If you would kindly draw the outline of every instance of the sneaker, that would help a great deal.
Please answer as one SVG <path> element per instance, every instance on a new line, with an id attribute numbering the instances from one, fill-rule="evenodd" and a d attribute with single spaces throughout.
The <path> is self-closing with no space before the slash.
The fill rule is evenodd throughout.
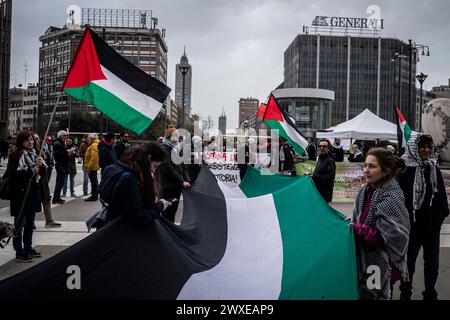
<path id="1" fill-rule="evenodd" d="M 75 193 L 71 193 L 71 197 L 74 198 L 78 198 Z"/>
<path id="2" fill-rule="evenodd" d="M 99 198 L 90 197 L 88 198 L 86 198 L 85 201 L 97 201 L 98 199 Z"/>
<path id="3" fill-rule="evenodd" d="M 62 193 L 61 196 L 61 198 L 65 198 L 66 197 L 66 193 Z"/>
<path id="4" fill-rule="evenodd" d="M 61 199 L 56 199 L 52 200 L 52 203 L 55 204 L 64 204 L 65 202 L 65 200 Z"/>
<path id="5" fill-rule="evenodd" d="M 17 253 L 16 256 L 15 260 L 18 262 L 23 263 L 21 262 L 26 263 L 33 262 L 33 260 L 31 256 L 27 254 L 24 253 L 22 254 Z"/>
<path id="6" fill-rule="evenodd" d="M 45 227 L 46 228 L 58 228 L 62 226 L 61 224 L 54 221 L 49 221 L 51 222 L 46 222 Z"/>
<path id="7" fill-rule="evenodd" d="M 83 196 L 87 196 L 88 194 L 89 193 L 85 192 L 84 191 Z"/>
<path id="8" fill-rule="evenodd" d="M 28 256 L 32 258 L 37 258 L 41 257 L 41 253 L 35 250 L 36 249 L 31 249 L 33 250 L 28 251 Z"/>

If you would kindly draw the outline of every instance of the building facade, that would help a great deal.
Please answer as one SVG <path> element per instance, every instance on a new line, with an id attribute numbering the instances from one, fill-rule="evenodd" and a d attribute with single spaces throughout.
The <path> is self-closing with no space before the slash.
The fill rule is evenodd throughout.
<path id="1" fill-rule="evenodd" d="M 21 131 L 21 122 L 23 110 L 24 95 L 26 90 L 21 88 L 11 88 L 9 91 L 9 130 L 9 134 L 11 135 Z"/>
<path id="2" fill-rule="evenodd" d="M 50 115 L 57 100 L 57 94 L 63 83 L 84 31 L 84 27 L 78 28 L 66 25 L 62 28 L 51 27 L 39 38 L 41 45 L 39 52 L 39 104 L 38 108 L 39 132 L 45 130 L 46 120 Z M 167 46 L 163 34 L 159 29 L 120 27 L 111 27 L 91 26 L 94 32 L 98 33 L 106 42 L 120 54 L 139 68 L 162 82 L 167 84 Z M 81 102 L 65 94 L 61 95 L 56 114 L 56 125 L 59 117 L 75 111 L 96 112 L 93 106 Z"/>
<path id="3" fill-rule="evenodd" d="M 331 113 L 331 125 L 335 125 L 354 117 L 366 108 L 388 121 L 394 121 L 393 106 L 400 106 L 402 112 L 410 123 L 415 123 L 416 99 L 415 75 L 416 71 L 416 61 L 414 52 L 410 63 L 409 45 L 396 39 L 376 37 L 361 37 L 308 34 L 299 34 L 284 53 L 284 88 L 307 88 L 326 89 L 335 92 L 335 99 Z"/>
<path id="4" fill-rule="evenodd" d="M 189 63 L 187 56 L 185 51 L 180 59 L 180 63 L 176 65 L 175 72 L 176 72 L 175 79 L 175 100 L 178 106 L 182 109 L 183 103 L 183 75 L 180 69 L 184 67 L 187 71 L 184 77 L 184 99 L 185 111 L 186 117 L 189 117 L 191 113 L 191 108 L 192 86 L 192 67 Z"/>
<path id="5" fill-rule="evenodd" d="M 7 135 L 8 127 L 8 119 L 9 115 L 8 104 L 8 95 L 10 83 L 10 69 L 11 47 L 11 22 L 12 4 L 12 0 L 0 0 L 0 139 L 5 137 Z"/>
<path id="6" fill-rule="evenodd" d="M 259 105 L 259 100 L 255 98 L 241 98 L 239 101 L 239 128 L 245 120 L 249 120 L 256 115 Z"/>
<path id="7" fill-rule="evenodd" d="M 32 85 L 27 88 L 24 92 L 23 101 L 23 105 L 21 123 L 21 130 L 27 130 L 34 131 L 36 130 L 37 120 L 38 96 L 38 85 Z"/>
<path id="8" fill-rule="evenodd" d="M 450 100 L 450 77 L 448 80 L 448 85 L 444 85 L 436 86 L 432 88 L 432 93 L 438 98 L 449 98 Z"/>
<path id="9" fill-rule="evenodd" d="M 226 134 L 226 130 L 227 128 L 226 123 L 227 121 L 225 112 L 223 109 L 221 116 L 219 116 L 218 121 L 219 130 L 222 134 Z"/>

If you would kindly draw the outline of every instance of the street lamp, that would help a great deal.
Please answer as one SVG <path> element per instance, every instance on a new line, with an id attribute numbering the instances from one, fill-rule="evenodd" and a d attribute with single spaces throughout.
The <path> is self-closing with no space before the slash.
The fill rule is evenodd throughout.
<path id="1" fill-rule="evenodd" d="M 409 82 L 408 95 L 408 106 L 411 111 L 412 109 L 412 67 L 413 57 L 416 63 L 420 61 L 418 53 L 420 49 L 421 51 L 422 49 L 421 56 L 425 55 L 425 48 L 427 51 L 426 56 L 430 56 L 430 53 L 429 46 L 421 44 L 416 43 L 410 39 L 409 40 L 409 46 L 408 44 L 409 52 L 409 77 L 408 84 Z"/>
<path id="2" fill-rule="evenodd" d="M 398 92 L 398 101 L 397 106 L 400 110 L 401 108 L 401 104 L 402 100 L 401 98 L 402 84 L 401 79 L 402 79 L 401 75 L 402 67 L 402 59 L 407 58 L 407 56 L 405 55 L 403 55 L 403 46 L 401 46 L 401 48 L 400 52 L 395 52 L 393 58 L 392 56 L 391 62 L 394 62 L 398 60 L 398 75 L 399 79 Z"/>
<path id="3" fill-rule="evenodd" d="M 416 79 L 419 81 L 420 85 L 420 99 L 419 118 L 419 130 L 417 131 L 421 132 L 422 128 L 422 108 L 423 90 L 423 84 L 426 79 L 429 76 L 427 75 L 426 75 L 421 72 L 420 74 L 416 76 Z"/>
<path id="4" fill-rule="evenodd" d="M 184 128 L 185 128 L 185 77 L 190 68 L 190 66 L 186 65 L 179 65 L 179 69 L 182 75 L 182 108 L 181 127 Z"/>

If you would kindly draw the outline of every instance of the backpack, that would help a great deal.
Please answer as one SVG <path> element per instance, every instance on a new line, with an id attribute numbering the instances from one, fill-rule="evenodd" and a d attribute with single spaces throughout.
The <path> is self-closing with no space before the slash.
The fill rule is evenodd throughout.
<path id="1" fill-rule="evenodd" d="M 85 222 L 89 232 L 91 228 L 96 228 L 97 230 L 101 228 L 112 220 L 113 220 L 114 216 L 112 213 L 108 203 L 103 199 L 102 200 L 101 194 L 107 194 L 111 197 L 114 192 L 117 183 L 121 177 L 129 173 L 118 166 L 110 166 L 108 170 L 114 170 L 109 179 L 102 178 L 101 182 L 99 186 L 99 191 L 100 195 L 99 199 L 102 204 L 102 209 L 94 214 L 94 215 Z"/>

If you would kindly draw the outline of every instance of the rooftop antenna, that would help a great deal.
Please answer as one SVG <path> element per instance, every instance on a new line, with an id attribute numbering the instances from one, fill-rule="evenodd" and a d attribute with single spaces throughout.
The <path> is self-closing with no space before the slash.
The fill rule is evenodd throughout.
<path id="1" fill-rule="evenodd" d="M 27 71 L 29 70 L 28 68 L 29 66 L 26 60 L 25 61 L 23 67 L 24 65 L 25 82 L 24 80 L 25 87 L 27 84 Z"/>

